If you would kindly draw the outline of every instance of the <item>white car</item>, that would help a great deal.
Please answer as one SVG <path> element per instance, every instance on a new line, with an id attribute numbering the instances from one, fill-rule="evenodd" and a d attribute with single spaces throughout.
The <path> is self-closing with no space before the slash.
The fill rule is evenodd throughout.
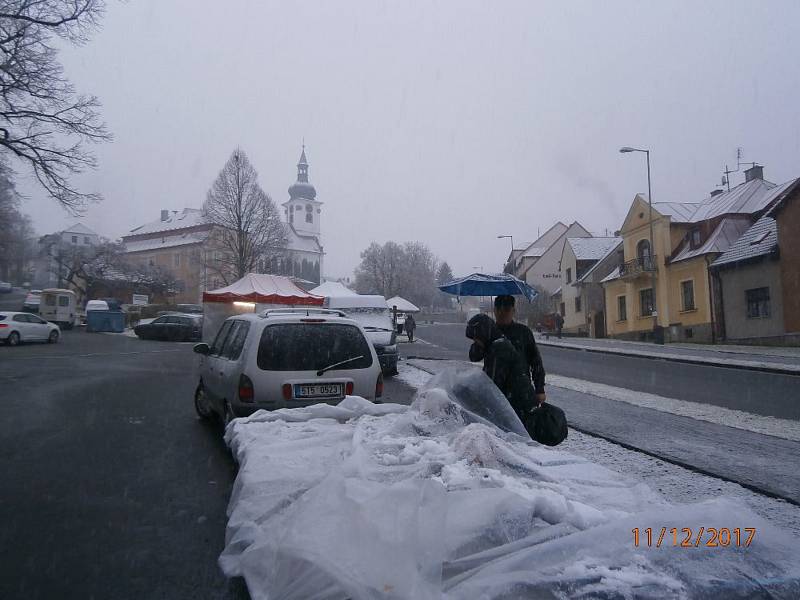
<path id="1" fill-rule="evenodd" d="M 362 326 L 338 311 L 313 308 L 269 310 L 259 314 L 241 314 L 226 319 L 211 344 L 203 343 L 195 345 L 194 351 L 201 355 L 198 384 L 195 394 L 195 408 L 202 418 L 211 418 L 217 413 L 226 424 L 236 417 L 247 416 L 260 409 L 270 410 L 306 406 L 321 403 L 338 404 L 346 395 L 355 395 L 374 401 L 383 394 L 383 378 L 378 357 Z"/>
<path id="2" fill-rule="evenodd" d="M 40 341 L 52 343 L 58 343 L 60 336 L 60 330 L 58 326 L 45 320 L 34 314 L 22 312 L 8 312 L 2 311 L 0 315 L 0 340 L 10 346 L 15 346 L 23 342 Z"/>

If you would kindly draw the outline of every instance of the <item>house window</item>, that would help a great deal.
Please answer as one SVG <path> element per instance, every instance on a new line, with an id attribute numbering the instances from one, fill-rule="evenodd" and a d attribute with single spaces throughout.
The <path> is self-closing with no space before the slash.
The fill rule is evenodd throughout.
<path id="1" fill-rule="evenodd" d="M 746 300 L 747 318 L 770 318 L 770 296 L 768 287 L 745 290 Z"/>
<path id="2" fill-rule="evenodd" d="M 582 308 L 582 297 L 580 296 L 576 296 L 575 299 L 575 312 L 577 313 L 581 312 Z"/>
<path id="3" fill-rule="evenodd" d="M 174 266 L 176 267 L 180 267 L 181 262 L 181 258 L 180 254 L 175 254 L 174 257 Z"/>
<path id="4" fill-rule="evenodd" d="M 313 213 L 311 212 L 307 212 L 306 215 L 305 219 L 307 223 L 313 223 Z"/>
<path id="5" fill-rule="evenodd" d="M 155 266 L 155 264 L 154 259 L 150 258 L 148 262 L 149 266 L 151 267 Z"/>
<path id="6" fill-rule="evenodd" d="M 88 245 L 91 244 L 90 238 L 87 236 L 85 236 L 84 239 L 84 243 Z"/>
<path id="7" fill-rule="evenodd" d="M 695 249 L 701 246 L 701 233 L 699 228 L 691 230 L 690 239 L 690 245 L 692 249 Z"/>
<path id="8" fill-rule="evenodd" d="M 72 236 L 71 237 L 71 243 L 73 244 L 77 244 L 78 240 L 78 236 L 74 235 Z"/>
<path id="9" fill-rule="evenodd" d="M 647 288 L 639 291 L 640 299 L 640 316 L 644 317 L 651 316 L 654 311 L 653 292 L 652 288 Z"/>
<path id="10" fill-rule="evenodd" d="M 695 304 L 693 280 L 681 281 L 682 310 L 686 311 L 695 310 Z"/>
<path id="11" fill-rule="evenodd" d="M 566 283 L 571 283 L 572 279 L 571 274 L 571 268 L 567 268 L 566 271 Z"/>
<path id="12" fill-rule="evenodd" d="M 626 296 L 617 296 L 618 310 L 618 321 L 626 321 L 627 317 Z"/>
<path id="13" fill-rule="evenodd" d="M 562 314 L 562 317 L 565 316 L 565 304 L 566 303 L 562 302 L 559 307 L 560 311 L 561 316 Z"/>

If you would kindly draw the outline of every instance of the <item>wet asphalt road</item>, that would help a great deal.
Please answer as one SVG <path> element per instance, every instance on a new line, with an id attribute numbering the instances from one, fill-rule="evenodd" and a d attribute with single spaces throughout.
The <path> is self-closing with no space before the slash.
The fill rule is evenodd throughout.
<path id="1" fill-rule="evenodd" d="M 0 425 L 0 513 L 4 518 L 0 531 L 0 599 L 64 599 L 248 599 L 247 590 L 241 580 L 226 581 L 216 563 L 223 546 L 227 504 L 237 468 L 221 438 L 221 428 L 196 419 L 191 396 L 196 382 L 191 344 L 145 341 L 119 335 L 91 334 L 78 330 L 64 332 L 61 343 L 0 347 L 0 405 L 4 413 Z M 410 401 L 411 389 L 389 379 L 385 401 Z"/>
<path id="2" fill-rule="evenodd" d="M 799 420 L 800 415 L 800 376 L 782 375 L 719 367 L 590 352 L 541 345 L 540 349 L 546 372 L 689 401 L 710 404 L 760 415 Z M 466 360 L 470 342 L 464 336 L 464 324 L 419 325 L 417 334 L 427 343 L 414 342 L 413 349 L 405 348 L 407 353 L 427 358 L 445 358 Z"/>

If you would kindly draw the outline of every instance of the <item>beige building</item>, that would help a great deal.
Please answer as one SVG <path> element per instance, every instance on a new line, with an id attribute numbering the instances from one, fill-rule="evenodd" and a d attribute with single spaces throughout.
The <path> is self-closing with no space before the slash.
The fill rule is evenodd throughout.
<path id="1" fill-rule="evenodd" d="M 656 325 L 663 327 L 667 341 L 713 342 L 718 338 L 709 268 L 710 263 L 730 248 L 754 222 L 774 203 L 781 188 L 763 180 L 763 167 L 756 166 L 746 171 L 746 181 L 727 192 L 717 190 L 700 203 L 653 203 L 653 243 L 651 248 L 649 208 L 646 196 L 640 194 L 635 197 L 620 231 L 623 242 L 623 263 L 603 280 L 607 312 L 607 328 L 609 336 L 630 339 L 651 339 Z"/>
<path id="2" fill-rule="evenodd" d="M 561 287 L 560 307 L 564 320 L 563 329 L 565 333 L 583 336 L 605 337 L 605 305 L 604 292 L 600 281 L 611 271 L 618 266 L 617 252 L 622 243 L 622 239 L 614 237 L 567 238 L 560 261 Z"/>

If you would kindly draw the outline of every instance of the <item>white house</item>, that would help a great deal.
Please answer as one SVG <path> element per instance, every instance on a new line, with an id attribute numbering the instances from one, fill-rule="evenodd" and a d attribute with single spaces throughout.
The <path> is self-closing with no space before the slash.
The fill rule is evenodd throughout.
<path id="1" fill-rule="evenodd" d="M 544 289 L 547 293 L 552 295 L 562 284 L 560 269 L 560 260 L 567 238 L 591 237 L 591 233 L 577 222 L 573 222 L 570 226 L 565 229 L 555 240 L 540 253 L 520 275 L 529 285 Z M 545 235 L 553 235 L 548 231 Z"/>

